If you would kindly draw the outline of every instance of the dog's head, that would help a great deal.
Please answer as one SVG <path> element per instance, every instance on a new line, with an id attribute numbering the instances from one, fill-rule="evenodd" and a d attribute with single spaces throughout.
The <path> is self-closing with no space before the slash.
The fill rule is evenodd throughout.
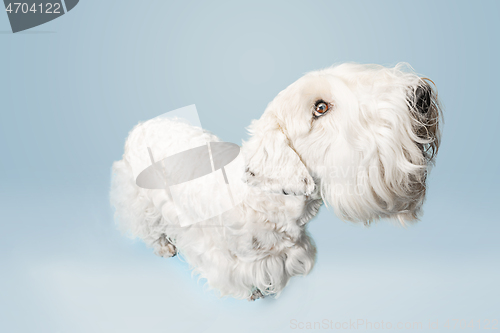
<path id="1" fill-rule="evenodd" d="M 434 160 L 439 147 L 441 112 L 437 94 L 430 81 L 404 69 L 404 65 L 388 68 L 376 65 L 344 64 L 336 67 L 309 73 L 282 91 L 268 106 L 261 119 L 254 121 L 250 127 L 252 138 L 243 146 L 247 161 L 246 178 L 248 183 L 269 191 L 291 195 L 310 195 L 316 188 L 324 199 L 333 206 L 337 215 L 346 220 L 367 222 L 385 217 L 397 218 L 402 222 L 417 219 L 425 197 L 427 173 Z"/>

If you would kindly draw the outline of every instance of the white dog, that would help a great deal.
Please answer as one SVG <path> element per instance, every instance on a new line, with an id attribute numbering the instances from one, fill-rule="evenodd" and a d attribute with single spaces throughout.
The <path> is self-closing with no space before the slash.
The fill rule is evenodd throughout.
<path id="1" fill-rule="evenodd" d="M 339 217 L 345 220 L 366 223 L 383 218 L 393 218 L 403 223 L 418 219 L 425 196 L 427 175 L 439 147 L 441 111 L 436 92 L 427 79 L 418 76 L 402 64 L 389 68 L 376 65 L 344 64 L 338 66 L 309 73 L 285 89 L 269 104 L 262 117 L 250 125 L 250 141 L 243 143 L 242 152 L 246 165 L 241 165 L 241 182 L 235 185 L 242 198 L 240 203 L 216 218 L 188 226 L 179 225 L 177 209 L 166 191 L 137 187 L 134 171 L 152 163 L 144 149 L 146 140 L 154 151 L 162 151 L 167 156 L 181 151 L 194 139 L 216 142 L 221 140 L 197 127 L 167 119 L 154 119 L 138 125 L 131 132 L 126 143 L 123 159 L 114 163 L 111 193 L 111 201 L 116 210 L 116 220 L 123 229 L 142 239 L 162 257 L 172 257 L 179 251 L 196 272 L 223 295 L 253 300 L 268 295 L 278 296 L 292 276 L 309 274 L 315 263 L 315 247 L 306 230 L 306 225 L 317 213 L 323 202 L 332 206 Z M 186 201 L 197 202 L 197 190 L 184 195 Z M 208 202 L 199 202 L 199 212 L 210 209 Z"/>

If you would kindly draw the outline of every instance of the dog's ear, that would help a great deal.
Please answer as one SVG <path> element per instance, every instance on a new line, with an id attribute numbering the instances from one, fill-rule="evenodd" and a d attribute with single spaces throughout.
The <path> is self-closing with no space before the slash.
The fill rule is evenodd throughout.
<path id="1" fill-rule="evenodd" d="M 313 191 L 315 187 L 314 181 L 308 172 L 306 167 L 289 142 L 289 138 L 285 135 L 284 128 L 273 113 L 268 110 L 264 114 L 261 119 L 252 122 L 249 130 L 252 135 L 251 139 L 243 145 L 243 151 L 246 161 L 245 180 L 249 185 L 258 187 L 266 191 L 288 195 L 310 195 Z"/>

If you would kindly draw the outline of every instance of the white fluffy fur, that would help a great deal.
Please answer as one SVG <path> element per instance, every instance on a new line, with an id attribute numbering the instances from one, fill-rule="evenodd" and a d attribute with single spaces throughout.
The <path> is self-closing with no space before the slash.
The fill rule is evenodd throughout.
<path id="1" fill-rule="evenodd" d="M 142 239 L 160 255 L 167 257 L 174 255 L 177 249 L 198 274 L 223 295 L 253 299 L 267 295 L 279 295 L 292 276 L 308 274 L 314 265 L 316 250 L 306 230 L 307 222 L 316 215 L 321 204 L 326 201 L 342 219 L 366 223 L 381 218 L 394 218 L 404 223 L 418 218 L 425 195 L 427 173 L 438 149 L 440 136 L 439 125 L 441 114 L 436 92 L 429 83 L 400 64 L 393 68 L 374 65 L 345 64 L 309 73 L 282 91 L 269 105 L 260 119 L 252 122 L 250 129 L 252 136 L 241 148 L 247 165 L 241 171 L 243 181 L 238 186 L 244 200 L 239 205 L 216 218 L 187 227 L 180 227 L 173 204 L 164 191 L 139 188 L 135 183 L 134 171 L 151 164 L 144 150 L 146 141 L 152 150 L 171 155 L 180 151 L 195 139 L 219 141 L 217 137 L 183 123 L 165 119 L 154 119 L 138 125 L 131 131 L 126 143 L 123 159 L 114 163 L 111 193 L 111 201 L 116 210 L 116 219 L 122 229 Z M 414 94 L 419 86 L 432 90 L 431 105 L 425 113 L 418 109 Z M 331 104 L 331 110 L 316 120 L 313 116 L 315 104 L 319 99 Z M 197 194 L 193 189 L 185 198 L 197 203 Z M 208 210 L 208 203 L 202 201 L 197 209 Z"/>

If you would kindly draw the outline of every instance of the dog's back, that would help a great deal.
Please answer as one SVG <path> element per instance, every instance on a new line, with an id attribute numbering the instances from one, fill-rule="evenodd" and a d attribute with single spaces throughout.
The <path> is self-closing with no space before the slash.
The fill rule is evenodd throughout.
<path id="1" fill-rule="evenodd" d="M 209 142 L 220 141 L 217 137 L 206 132 L 199 128 L 177 119 L 161 118 L 155 118 L 138 125 L 130 132 L 125 145 L 125 149 L 122 160 L 114 162 L 112 169 L 113 174 L 111 185 L 110 200 L 115 209 L 115 221 L 121 230 L 133 237 L 143 238 L 149 246 L 160 237 L 164 228 L 163 223 L 158 223 L 162 219 L 175 219 L 175 210 L 167 208 L 173 204 L 165 191 L 150 190 L 139 187 L 136 183 L 137 176 L 144 170 L 152 165 L 152 160 L 159 161 L 167 157 Z"/>

